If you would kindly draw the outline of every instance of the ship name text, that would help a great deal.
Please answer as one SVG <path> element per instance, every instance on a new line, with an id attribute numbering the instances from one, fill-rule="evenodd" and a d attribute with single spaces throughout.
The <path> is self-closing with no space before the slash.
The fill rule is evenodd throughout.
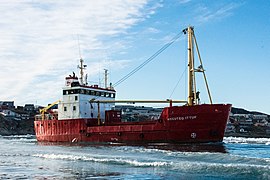
<path id="1" fill-rule="evenodd" d="M 169 120 L 193 120 L 197 118 L 197 116 L 180 116 L 178 117 L 171 117 L 167 119 Z"/>

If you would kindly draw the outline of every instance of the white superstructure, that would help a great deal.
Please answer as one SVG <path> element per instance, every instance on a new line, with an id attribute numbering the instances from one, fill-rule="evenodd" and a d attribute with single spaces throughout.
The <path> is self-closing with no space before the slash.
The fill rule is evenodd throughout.
<path id="1" fill-rule="evenodd" d="M 86 65 L 83 64 L 83 60 L 80 58 L 80 64 L 79 68 L 81 77 L 79 79 L 73 72 L 73 75 L 69 75 L 66 79 L 65 86 L 63 89 L 63 97 L 61 101 L 59 101 L 58 108 L 58 120 L 69 119 L 81 119 L 98 118 L 98 103 L 91 103 L 91 100 L 103 101 L 106 100 L 115 100 L 115 96 L 116 92 L 112 87 L 106 87 L 102 88 L 97 85 L 88 86 L 86 82 L 85 83 L 83 78 L 84 74 L 83 70 L 85 69 Z M 111 110 L 115 103 L 103 103 L 99 105 L 100 111 L 100 118 L 103 122 L 105 118 L 105 110 Z M 105 72 L 105 76 L 107 76 L 107 69 Z"/>
<path id="2" fill-rule="evenodd" d="M 63 96 L 62 100 L 58 103 L 58 120 L 68 119 L 89 118 L 98 118 L 98 108 L 97 103 L 90 103 L 90 100 L 115 100 L 115 90 L 107 88 L 101 88 L 96 85 L 90 86 L 80 85 L 78 78 L 74 75 L 66 78 L 66 85 L 63 89 Z M 111 110 L 114 105 L 113 103 L 101 103 L 100 106 L 100 119 L 103 120 L 105 119 L 105 110 Z"/>

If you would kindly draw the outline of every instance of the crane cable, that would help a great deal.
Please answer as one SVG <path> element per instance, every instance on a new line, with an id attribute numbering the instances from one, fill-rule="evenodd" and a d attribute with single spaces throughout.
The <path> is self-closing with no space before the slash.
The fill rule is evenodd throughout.
<path id="1" fill-rule="evenodd" d="M 169 95 L 170 100 L 175 91 L 180 82 L 185 74 L 187 70 L 187 66 L 188 67 L 187 65 L 185 69 L 183 72 L 180 77 L 178 81 L 173 89 L 173 90 L 170 96 Z"/>
<path id="2" fill-rule="evenodd" d="M 175 36 L 167 43 L 162 47 L 155 53 L 141 64 L 134 69 L 122 78 L 115 83 L 114 83 L 113 87 L 116 87 L 117 86 L 127 79 L 138 71 L 154 59 L 165 50 L 171 45 L 178 39 L 181 37 L 182 33 L 182 31 Z"/>
<path id="3" fill-rule="evenodd" d="M 170 96 L 169 97 L 170 100 L 171 98 L 179 84 L 185 74 L 186 77 L 186 74 L 188 66 L 187 65 L 184 71 L 183 71 L 180 77 L 172 91 Z M 187 82 L 186 81 L 187 78 L 185 78 L 185 97 L 187 97 L 186 88 L 187 90 L 186 86 Z M 185 60 L 186 60 L 185 64 L 187 64 L 187 51 L 185 51 Z M 187 41 L 184 42 L 186 42 L 185 45 L 185 49 L 189 49 L 187 47 Z"/>

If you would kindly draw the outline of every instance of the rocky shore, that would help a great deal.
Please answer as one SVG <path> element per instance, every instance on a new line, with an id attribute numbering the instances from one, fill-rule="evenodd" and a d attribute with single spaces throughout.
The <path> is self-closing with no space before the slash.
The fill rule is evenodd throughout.
<path id="1" fill-rule="evenodd" d="M 5 118 L 4 116 L 0 115 L 0 135 L 19 135 L 34 134 L 34 126 L 33 121 L 34 123 L 34 118 L 31 118 L 27 120 L 20 121 L 9 118 Z"/>

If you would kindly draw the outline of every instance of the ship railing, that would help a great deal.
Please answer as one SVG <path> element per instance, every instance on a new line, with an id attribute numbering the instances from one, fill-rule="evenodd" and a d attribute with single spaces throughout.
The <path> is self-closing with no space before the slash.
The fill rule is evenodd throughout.
<path id="1" fill-rule="evenodd" d="M 100 103 L 127 103 L 131 104 L 140 103 L 169 103 L 169 106 L 172 107 L 173 103 L 180 103 L 185 104 L 189 103 L 185 100 L 173 100 L 169 99 L 165 100 L 104 100 L 92 99 L 88 102 L 93 103 L 97 103 L 98 111 L 98 125 L 101 125 L 100 107 Z"/>
<path id="2" fill-rule="evenodd" d="M 37 114 L 39 115 L 35 115 L 35 121 L 43 120 L 42 119 L 42 118 L 41 114 Z"/>
<path id="3" fill-rule="evenodd" d="M 36 121 L 45 120 L 57 120 L 58 118 L 58 113 L 54 112 L 54 113 L 45 114 L 41 114 L 35 115 L 35 119 Z"/>

